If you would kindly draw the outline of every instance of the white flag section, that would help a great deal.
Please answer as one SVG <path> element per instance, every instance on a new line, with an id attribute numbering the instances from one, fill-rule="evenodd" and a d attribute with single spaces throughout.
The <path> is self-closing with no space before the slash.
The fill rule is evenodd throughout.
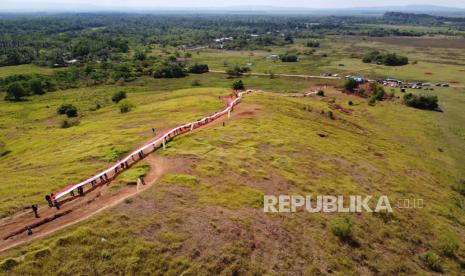
<path id="1" fill-rule="evenodd" d="M 124 158 L 115 163 L 114 165 L 107 169 L 79 183 L 73 184 L 64 188 L 53 195 L 52 200 L 58 199 L 68 194 L 74 190 L 85 185 L 91 184 L 91 182 L 96 182 L 100 179 L 106 179 L 107 174 L 111 174 L 117 171 L 119 172 L 127 169 L 126 162 L 131 161 L 140 154 L 144 154 L 144 150 L 152 151 L 164 143 L 164 141 L 167 142 L 172 138 L 186 132 L 192 131 L 194 129 L 213 121 L 230 112 L 235 105 L 239 103 L 243 95 L 253 91 L 251 90 L 246 90 L 248 91 L 236 93 L 237 97 L 227 105 L 227 107 L 223 110 L 215 113 L 202 119 L 192 122 L 187 123 L 172 129 L 160 137 L 153 141 L 152 141 L 133 151 Z"/>

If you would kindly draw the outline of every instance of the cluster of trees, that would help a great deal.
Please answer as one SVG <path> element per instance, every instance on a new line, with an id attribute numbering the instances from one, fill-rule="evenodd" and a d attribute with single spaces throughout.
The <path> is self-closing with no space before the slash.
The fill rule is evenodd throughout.
<path id="1" fill-rule="evenodd" d="M 179 78 L 183 77 L 187 75 L 186 70 L 184 65 L 180 63 L 164 63 L 155 68 L 153 72 L 153 77 L 158 78 Z"/>
<path id="2" fill-rule="evenodd" d="M 200 74 L 204 73 L 209 72 L 209 68 L 207 64 L 200 64 L 196 63 L 192 65 L 191 65 L 188 70 L 189 73 Z"/>
<path id="3" fill-rule="evenodd" d="M 312 38 L 321 37 L 328 34 L 385 36 L 392 35 L 456 34 L 465 27 L 465 19 L 461 17 L 448 17 L 419 14 L 398 13 L 392 12 L 380 17 L 344 16 L 295 16 L 219 15 L 187 15 L 183 16 L 169 15 L 159 15 L 118 14 L 106 13 L 102 14 L 34 15 L 3 15 L 0 19 L 0 66 L 34 63 L 46 66 L 59 65 L 70 59 L 78 59 L 82 62 L 104 60 L 117 60 L 129 52 L 129 44 L 147 48 L 155 44 L 166 46 L 184 46 L 211 45 L 216 38 L 231 37 L 235 39 L 219 43 L 226 49 L 256 49 L 293 43 L 294 38 Z M 374 28 L 365 24 L 391 24 L 395 25 L 408 24 L 428 26 L 447 26 L 448 30 L 435 29 L 415 31 L 392 28 Z M 137 52 L 133 57 L 138 60 L 146 59 L 144 52 Z M 311 47 L 319 47 L 319 42 L 311 39 L 306 46 Z"/>
<path id="4" fill-rule="evenodd" d="M 362 61 L 365 63 L 373 63 L 382 64 L 388 66 L 400 66 L 405 65 L 409 63 L 408 57 L 400 55 L 398 55 L 395 53 L 386 53 L 384 54 L 376 50 L 370 52 L 363 57 Z"/>
<path id="5" fill-rule="evenodd" d="M 57 88 L 56 82 L 52 78 L 38 75 L 29 76 L 27 75 L 13 75 L 0 80 L 0 89 L 6 92 L 5 100 L 12 101 L 18 101 L 23 99 L 24 97 L 32 95 L 41 95 L 47 92 L 55 91 Z"/>
<path id="6" fill-rule="evenodd" d="M 282 62 L 297 62 L 298 60 L 298 56 L 296 54 L 292 53 L 286 53 L 282 55 L 281 54 L 280 58 Z"/>
<path id="7" fill-rule="evenodd" d="M 406 106 L 417 108 L 419 109 L 434 110 L 438 109 L 438 97 L 434 95 L 417 95 L 410 93 L 408 93 L 404 95 L 403 100 Z"/>
<path id="8" fill-rule="evenodd" d="M 235 65 L 236 66 L 227 69 L 226 72 L 230 77 L 236 77 L 240 76 L 244 73 L 250 72 L 251 70 L 250 68 L 245 66 L 241 66 Z"/>

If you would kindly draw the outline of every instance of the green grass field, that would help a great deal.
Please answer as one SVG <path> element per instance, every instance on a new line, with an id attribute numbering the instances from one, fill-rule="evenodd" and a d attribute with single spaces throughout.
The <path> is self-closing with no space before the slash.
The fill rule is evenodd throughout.
<path id="1" fill-rule="evenodd" d="M 429 93 L 437 95 L 442 112 L 413 109 L 402 104 L 402 93 L 396 91 L 397 98 L 368 105 L 367 100 L 339 92 L 342 81 L 297 78 L 242 76 L 246 88 L 261 89 L 278 94 L 248 94 L 224 126 L 218 124 L 175 138 L 165 151 L 154 153 L 181 164 L 180 169 L 165 175 L 149 190 L 85 221 L 27 245 L 0 254 L 0 275 L 41 275 L 47 273 L 69 275 L 112 275 L 116 274 L 145 275 L 262 275 L 327 275 L 428 275 L 439 269 L 446 275 L 462 275 L 465 264 L 465 197 L 455 189 L 465 176 L 465 88 L 437 88 Z M 23 102 L 0 102 L 0 175 L 0 218 L 14 214 L 32 203 L 42 202 L 45 194 L 89 176 L 150 138 L 152 126 L 159 131 L 210 114 L 224 106 L 217 96 L 230 94 L 233 80 L 220 73 L 207 73 L 178 79 L 158 79 L 143 77 L 122 86 L 106 85 L 65 90 L 29 97 Z M 324 39 L 313 56 L 303 56 L 297 64 L 267 60 L 268 51 L 224 51 L 205 49 L 193 54 L 192 61 L 207 63 L 211 69 L 222 70 L 236 64 L 243 66 L 251 62 L 252 72 L 292 73 L 298 74 L 347 73 L 437 82 L 465 83 L 462 70 L 464 57 L 460 50 L 397 45 L 391 41 L 331 37 Z M 263 213 L 263 195 L 387 195 L 395 208 L 392 214 Z M 361 63 L 361 56 L 372 49 L 381 49 L 407 55 L 419 63 L 400 67 L 389 67 Z M 79 107 L 78 125 L 65 129 L 60 126 L 65 117 L 55 114 L 61 103 L 71 103 Z M 119 177 L 112 189 L 117 189 L 134 181 L 137 175 L 147 172 L 148 166 L 142 162 Z M 123 115 L 110 99 L 115 91 L 125 91 L 136 108 Z M 50 70 L 30 66 L 0 67 L 0 77 L 16 72 L 46 74 Z M 284 97 L 283 93 L 305 92 L 328 83 L 324 97 Z M 396 209 L 397 201 L 422 199 L 425 207 L 416 209 Z M 303 39 L 286 48 L 271 48 L 272 53 L 282 53 L 291 48 L 303 51 Z M 345 224 L 349 229 L 349 239 L 342 239 L 335 235 Z M 194 80 L 201 84 L 197 87 L 191 86 Z M 348 111 L 343 113 L 335 104 Z"/>

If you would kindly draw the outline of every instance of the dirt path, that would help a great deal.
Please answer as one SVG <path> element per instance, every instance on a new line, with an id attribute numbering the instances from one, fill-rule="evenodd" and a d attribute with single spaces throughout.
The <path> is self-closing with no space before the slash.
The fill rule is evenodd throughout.
<path id="1" fill-rule="evenodd" d="M 149 164 L 151 168 L 149 172 L 145 177 L 146 185 L 141 185 L 138 190 L 136 186 L 127 186 L 117 191 L 110 191 L 111 182 L 107 185 L 101 186 L 82 197 L 77 197 L 73 200 L 63 205 L 59 210 L 45 206 L 39 206 L 39 212 L 40 218 L 34 218 L 32 211 L 28 213 L 24 213 L 2 223 L 0 230 L 0 236 L 2 239 L 0 242 L 0 252 L 7 250 L 11 248 L 43 237 L 56 231 L 77 223 L 86 219 L 101 211 L 116 205 L 133 196 L 146 190 L 152 186 L 167 169 L 169 161 L 152 154 L 143 159 Z M 13 232 L 24 227 L 60 213 L 67 213 L 67 214 L 34 228 L 33 235 L 29 235 L 25 232 L 5 240 L 2 238 Z"/>
<path id="2" fill-rule="evenodd" d="M 173 168 L 178 166 L 180 162 L 157 156 L 155 152 L 146 156 L 143 160 L 150 165 L 150 169 L 145 178 L 146 185 L 134 186 L 126 186 L 118 190 L 111 190 L 111 184 L 114 179 L 104 185 L 97 185 L 90 190 L 83 196 L 75 196 L 62 203 L 60 210 L 43 205 L 39 206 L 39 218 L 35 218 L 32 211 L 19 213 L 11 217 L 0 220 L 0 252 L 7 250 L 22 244 L 31 242 L 64 228 L 82 221 L 108 208 L 110 208 L 148 189 L 166 172 Z M 227 115 L 199 127 L 192 131 L 192 133 L 209 126 L 219 124 L 227 120 Z M 29 236 L 25 230 L 27 225 L 35 225 L 32 230 L 33 234 Z M 234 98 L 228 96 L 223 98 L 224 103 L 230 103 Z M 153 141 L 164 135 L 168 130 L 159 133 L 156 137 L 152 138 Z"/>

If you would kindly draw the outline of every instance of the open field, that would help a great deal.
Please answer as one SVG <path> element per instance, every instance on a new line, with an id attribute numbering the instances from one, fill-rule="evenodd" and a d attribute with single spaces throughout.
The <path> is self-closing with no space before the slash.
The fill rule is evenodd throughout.
<path id="1" fill-rule="evenodd" d="M 51 74 L 55 71 L 60 70 L 64 70 L 60 68 L 56 69 L 36 66 L 37 65 L 27 64 L 29 65 L 10 66 L 0 67 L 0 78 L 2 78 L 13 75 L 22 74 L 42 74 L 46 75 Z"/>
<path id="2" fill-rule="evenodd" d="M 248 95 L 225 127 L 218 125 L 175 139 L 161 155 L 183 161 L 185 166 L 167 175 L 148 192 L 76 226 L 3 255 L 5 259 L 20 257 L 11 272 L 21 274 L 49 271 L 66 274 L 70 271 L 80 274 L 155 273 L 177 274 L 256 273 L 325 273 L 334 272 L 344 274 L 415 272 L 428 270 L 418 257 L 425 252 L 442 252 L 438 241 L 451 236 L 461 244 L 456 259 L 443 256 L 443 269 L 450 274 L 458 274 L 465 259 L 463 197 L 451 189 L 463 174 L 465 161 L 459 153 L 465 151 L 463 120 L 460 107 L 464 104 L 464 90 L 444 89 L 438 91 L 445 113 L 421 111 L 408 108 L 396 102 L 385 102 L 370 108 L 364 100 L 329 89 L 326 97 L 298 99 L 273 95 Z M 396 209 L 391 217 L 368 214 L 347 214 L 353 224 L 353 243 L 340 242 L 331 232 L 330 226 L 338 215 L 301 213 L 281 214 L 266 214 L 262 212 L 262 195 L 267 194 L 387 194 L 394 201 L 403 198 L 422 198 L 426 205 L 421 209 Z M 176 99 L 178 108 L 191 110 L 193 116 L 215 107 L 215 97 L 228 90 L 213 88 L 201 88 L 192 90 L 177 90 L 170 93 L 134 92 L 128 96 L 141 107 L 124 116 L 135 116 L 143 110 L 150 110 L 158 119 L 122 134 L 112 133 L 105 141 L 93 138 L 98 144 L 114 138 L 129 145 L 136 143 L 129 135 L 144 133 L 144 129 L 157 122 L 165 124 L 191 116 L 174 112 L 169 103 Z M 335 121 L 327 116 L 333 96 L 337 104 L 351 110 L 350 115 L 334 110 Z M 83 145 L 96 129 L 86 129 L 71 142 Z M 95 124 L 109 124 L 112 112 L 103 110 L 100 118 L 95 115 Z M 94 170 L 101 155 L 95 152 Z M 69 96 L 80 95 L 80 91 L 69 91 Z M 348 107 L 347 100 L 352 100 L 356 105 Z M 102 153 L 106 145 L 98 147 Z M 86 127 L 85 116 L 81 125 Z M 90 163 L 82 169 L 94 166 Z"/>
<path id="3" fill-rule="evenodd" d="M 437 275 L 463 275 L 465 270 L 465 60 L 464 21 L 433 17 L 419 18 L 411 14 L 370 17 L 326 17 L 223 15 L 196 16 L 115 15 L 108 13 L 26 18 L 0 19 L 0 117 L 0 239 L 0 275 Z M 60 211 L 46 207 L 44 196 L 95 174 L 154 137 L 165 130 L 212 114 L 224 107 L 225 97 L 235 90 L 264 90 L 247 94 L 231 114 L 180 136 L 109 182 L 85 187 L 87 194 L 63 199 Z M 344 206 L 351 195 L 372 196 L 371 208 L 380 196 L 388 197 L 394 213 L 346 212 L 264 212 L 265 195 L 344 196 Z M 360 85 L 364 91 L 343 78 L 348 74 L 378 81 L 390 77 L 409 82 L 431 82 L 434 89 L 421 90 L 406 88 L 408 94 L 438 96 L 439 109 L 429 103 L 435 98 L 419 99 L 415 106 L 437 110 L 431 111 L 410 107 L 399 87 Z M 124 114 L 111 98 L 118 92 L 125 92 L 131 109 Z M 71 118 L 56 113 L 61 104 L 75 105 L 79 116 Z M 295 56 L 298 62 L 286 62 L 268 57 L 272 54 Z M 387 67 L 402 59 L 385 54 L 392 53 L 409 58 L 408 65 Z M 250 68 L 252 74 L 227 72 L 237 66 Z M 40 218 L 32 218 L 31 204 L 39 204 Z M 136 185 L 140 175 L 145 175 L 149 185 Z M 403 208 L 405 203 L 423 203 L 419 208 Z M 33 226 L 31 236 L 24 231 L 26 225 Z M 448 83 L 451 87 L 438 87 L 436 83 Z M 376 50 L 373 58 L 362 58 Z M 64 68 L 50 68 L 57 63 Z"/>

